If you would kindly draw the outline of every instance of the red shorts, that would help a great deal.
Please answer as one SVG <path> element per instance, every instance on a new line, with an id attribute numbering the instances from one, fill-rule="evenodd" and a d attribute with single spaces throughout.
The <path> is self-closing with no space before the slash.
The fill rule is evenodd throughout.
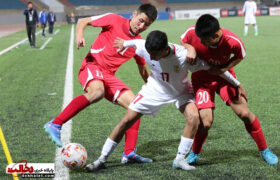
<path id="1" fill-rule="evenodd" d="M 80 68 L 78 77 L 81 84 L 83 87 L 83 89 L 86 93 L 86 90 L 90 82 L 93 81 L 98 80 L 103 82 L 105 91 L 105 98 L 111 102 L 116 103 L 116 101 L 120 96 L 123 93 L 128 90 L 130 90 L 130 88 L 126 85 L 113 74 L 103 69 L 97 64 L 94 62 L 88 62 L 84 59 Z"/>
<path id="2" fill-rule="evenodd" d="M 226 105 L 230 105 L 236 96 L 236 88 L 224 79 L 222 77 L 210 74 L 205 71 L 200 71 L 192 74 L 192 82 L 196 100 L 196 104 L 198 108 L 199 109 L 215 108 L 215 93 L 217 93 L 226 104 Z"/>

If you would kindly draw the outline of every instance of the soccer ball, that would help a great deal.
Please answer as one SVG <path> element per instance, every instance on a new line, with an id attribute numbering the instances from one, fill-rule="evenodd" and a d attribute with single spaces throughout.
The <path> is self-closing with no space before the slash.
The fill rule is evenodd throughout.
<path id="1" fill-rule="evenodd" d="M 61 158 L 64 165 L 70 169 L 77 169 L 81 168 L 86 164 L 87 156 L 87 152 L 85 148 L 80 144 L 76 143 L 69 143 L 62 148 L 61 153 Z"/>

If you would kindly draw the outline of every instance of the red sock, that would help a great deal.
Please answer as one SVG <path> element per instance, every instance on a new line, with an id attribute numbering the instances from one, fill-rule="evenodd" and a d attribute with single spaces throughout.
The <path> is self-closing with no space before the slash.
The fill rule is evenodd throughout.
<path id="1" fill-rule="evenodd" d="M 208 130 L 207 132 L 203 132 L 203 133 L 199 131 L 197 131 L 196 135 L 195 135 L 193 143 L 192 150 L 195 154 L 197 154 L 201 153 L 202 149 L 202 147 L 208 136 Z"/>
<path id="2" fill-rule="evenodd" d="M 265 138 L 261 128 L 261 126 L 257 117 L 255 117 L 254 121 L 250 124 L 248 124 L 244 123 L 247 131 L 251 136 L 254 140 L 258 147 L 259 151 L 261 151 L 267 148 L 267 146 Z"/>
<path id="3" fill-rule="evenodd" d="M 138 131 L 140 123 L 140 119 L 138 119 L 125 133 L 125 144 L 124 151 L 125 155 L 127 155 L 133 151 L 134 151 L 134 150 L 136 146 L 138 135 Z"/>
<path id="4" fill-rule="evenodd" d="M 83 95 L 82 95 L 75 97 L 64 109 L 53 121 L 54 124 L 58 124 L 61 125 L 65 123 L 78 113 L 89 105 L 90 105 L 90 103 L 87 98 Z"/>

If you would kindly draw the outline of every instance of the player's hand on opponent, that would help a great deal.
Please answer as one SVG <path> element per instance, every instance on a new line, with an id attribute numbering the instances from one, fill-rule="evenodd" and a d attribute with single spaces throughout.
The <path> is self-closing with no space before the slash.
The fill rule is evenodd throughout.
<path id="1" fill-rule="evenodd" d="M 76 45 L 78 50 L 81 48 L 79 47 L 84 47 L 86 44 L 85 38 L 83 37 L 76 37 Z"/>
<path id="2" fill-rule="evenodd" d="M 122 39 L 118 37 L 114 40 L 114 45 L 112 46 L 118 48 L 117 51 L 118 52 L 122 51 L 124 48 L 124 39 Z"/>
<path id="3" fill-rule="evenodd" d="M 245 98 L 246 100 L 247 101 L 248 101 L 247 94 L 247 93 L 241 84 L 235 88 L 237 89 L 236 92 L 237 90 L 236 98 L 238 101 L 241 96 Z"/>
<path id="4" fill-rule="evenodd" d="M 188 46 L 187 51 L 188 49 L 187 57 L 186 58 L 186 62 L 191 65 L 195 65 L 196 64 L 196 60 L 197 56 L 196 51 L 193 46 Z"/>

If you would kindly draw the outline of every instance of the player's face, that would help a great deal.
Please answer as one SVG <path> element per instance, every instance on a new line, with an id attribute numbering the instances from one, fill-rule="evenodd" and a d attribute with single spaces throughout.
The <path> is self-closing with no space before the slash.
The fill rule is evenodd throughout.
<path id="1" fill-rule="evenodd" d="M 216 46 L 219 42 L 221 38 L 222 34 L 221 36 L 220 31 L 218 31 L 214 36 L 204 37 L 200 37 L 201 43 L 206 46 L 208 47 L 211 46 Z"/>
<path id="2" fill-rule="evenodd" d="M 137 12 L 136 10 L 133 14 L 133 17 L 130 22 L 130 28 L 133 33 L 134 34 L 136 35 L 144 31 L 151 25 L 153 21 L 151 21 L 145 13 L 137 13 Z"/>
<path id="3" fill-rule="evenodd" d="M 202 44 L 208 47 L 210 46 L 214 46 L 212 45 L 216 44 L 216 39 L 213 37 L 201 37 L 200 39 Z"/>
<path id="4" fill-rule="evenodd" d="M 161 59 L 162 58 L 166 57 L 168 54 L 169 53 L 168 50 L 163 50 L 161 51 L 148 51 L 148 52 L 150 55 L 150 59 L 153 60 L 157 61 Z"/>

